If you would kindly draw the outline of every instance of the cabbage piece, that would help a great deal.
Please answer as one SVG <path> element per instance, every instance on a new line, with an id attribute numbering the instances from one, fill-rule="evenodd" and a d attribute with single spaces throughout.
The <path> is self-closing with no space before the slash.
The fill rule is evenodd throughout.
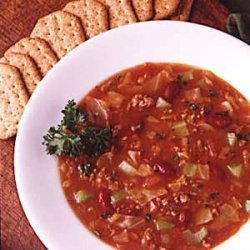
<path id="1" fill-rule="evenodd" d="M 153 190 L 144 189 L 130 190 L 129 193 L 132 199 L 138 203 L 142 206 L 146 205 L 149 202 L 154 199 L 163 195 L 167 193 L 167 190 L 163 188 L 159 189 Z"/>
<path id="2" fill-rule="evenodd" d="M 243 159 L 244 167 L 249 168 L 250 168 L 250 154 L 248 150 L 246 149 L 242 151 L 242 155 Z"/>
<path id="3" fill-rule="evenodd" d="M 213 86 L 213 82 L 206 76 L 205 75 L 198 81 L 198 85 L 202 88 L 205 89 L 203 88 L 207 89 L 209 86 Z"/>
<path id="4" fill-rule="evenodd" d="M 95 98 L 87 96 L 85 99 L 86 107 L 87 111 L 90 116 L 90 120 L 98 126 L 103 127 L 107 127 L 109 124 L 109 116 L 108 111 L 109 111 L 107 103 L 102 100 Z"/>
<path id="5" fill-rule="evenodd" d="M 209 124 L 205 122 L 201 122 L 197 124 L 198 127 L 206 131 L 216 132 L 214 131 L 216 131 L 214 127 Z"/>
<path id="6" fill-rule="evenodd" d="M 232 198 L 232 199 L 230 203 L 235 209 L 239 209 L 243 207 L 242 206 L 240 202 L 239 202 L 237 198 L 233 197 Z"/>
<path id="7" fill-rule="evenodd" d="M 209 180 L 210 172 L 209 165 L 205 164 L 197 164 L 189 163 L 185 165 L 183 169 L 183 174 L 189 177 L 195 177 L 204 180 Z"/>
<path id="8" fill-rule="evenodd" d="M 188 136 L 189 134 L 189 133 L 186 122 L 184 121 L 177 121 L 179 122 L 175 122 L 172 127 L 173 130 L 176 136 L 181 138 L 182 137 Z"/>
<path id="9" fill-rule="evenodd" d="M 121 106 L 124 100 L 124 96 L 119 93 L 113 91 L 109 91 L 107 94 L 107 99 L 106 99 L 109 105 L 113 108 L 119 109 Z"/>
<path id="10" fill-rule="evenodd" d="M 160 239 L 163 244 L 168 244 L 170 241 L 170 236 L 169 235 L 165 233 L 161 233 L 160 235 Z"/>
<path id="11" fill-rule="evenodd" d="M 155 222 L 156 227 L 158 231 L 166 231 L 170 230 L 175 226 L 174 224 L 169 222 L 169 218 L 165 217 L 160 217 L 156 219 Z"/>
<path id="12" fill-rule="evenodd" d="M 221 106 L 223 111 L 227 111 L 232 117 L 233 114 L 233 108 L 231 104 L 229 103 L 231 102 L 225 101 L 221 103 Z"/>
<path id="13" fill-rule="evenodd" d="M 159 96 L 156 102 L 156 108 L 170 108 L 171 106 L 171 104 L 167 102 L 164 98 L 160 97 Z"/>
<path id="14" fill-rule="evenodd" d="M 139 174 L 138 173 L 136 169 L 130 164 L 126 161 L 122 161 L 119 165 L 118 168 L 122 170 L 125 173 L 131 176 L 135 176 Z"/>
<path id="15" fill-rule="evenodd" d="M 138 171 L 137 171 L 139 175 L 145 177 L 153 174 L 153 170 L 151 166 L 149 164 L 143 163 L 139 165 Z"/>
<path id="16" fill-rule="evenodd" d="M 241 177 L 242 169 L 242 165 L 240 164 L 229 164 L 231 165 L 227 165 L 227 167 L 232 175 L 237 178 L 240 178 Z"/>
<path id="17" fill-rule="evenodd" d="M 213 216 L 210 209 L 208 208 L 202 208 L 198 210 L 195 215 L 194 219 L 194 223 L 197 225 L 199 225 L 207 223 L 213 220 Z"/>
<path id="18" fill-rule="evenodd" d="M 197 166 L 196 177 L 204 180 L 209 180 L 210 176 L 210 169 L 208 164 L 198 164 Z"/>
<path id="19" fill-rule="evenodd" d="M 176 182 L 170 183 L 169 182 L 168 187 L 174 192 L 178 192 L 182 186 L 183 185 L 185 184 L 185 176 L 183 175 L 179 178 L 175 181 Z"/>
<path id="20" fill-rule="evenodd" d="M 123 190 L 117 190 L 112 192 L 111 196 L 111 200 L 112 204 L 114 204 L 124 199 L 128 196 L 128 194 L 125 190 L 121 189 Z"/>
<path id="21" fill-rule="evenodd" d="M 201 103 L 203 100 L 201 93 L 200 88 L 193 88 L 195 89 L 186 90 L 184 93 L 184 95 L 188 102 L 193 103 Z"/>
<path id="22" fill-rule="evenodd" d="M 141 152 L 139 151 L 129 150 L 128 153 L 128 155 L 132 161 L 134 165 L 138 165 L 138 163 L 140 159 Z"/>
<path id="23" fill-rule="evenodd" d="M 148 116 L 146 120 L 148 121 L 146 122 L 153 123 L 159 123 L 160 121 L 154 117 L 150 115 L 151 116 Z"/>
<path id="24" fill-rule="evenodd" d="M 137 216 L 135 216 L 125 215 L 116 213 L 112 215 L 108 220 L 110 223 L 122 228 L 127 229 L 133 229 L 133 228 L 141 226 L 145 221 L 145 219 L 141 217 Z"/>
<path id="25" fill-rule="evenodd" d="M 239 220 L 239 215 L 236 209 L 232 206 L 226 203 L 222 205 L 219 210 L 220 214 L 219 216 L 215 218 L 211 225 L 208 227 L 213 230 L 218 231 L 231 224 L 231 223 L 238 222 Z"/>
<path id="26" fill-rule="evenodd" d="M 188 70 L 190 71 L 186 71 L 179 73 L 179 76 L 182 82 L 183 81 L 184 82 L 189 81 L 194 79 L 193 72 L 192 70 Z"/>
<path id="27" fill-rule="evenodd" d="M 194 177 L 196 174 L 197 168 L 197 164 L 188 163 L 190 164 L 186 164 L 183 169 L 183 174 L 186 176 L 190 177 Z"/>
<path id="28" fill-rule="evenodd" d="M 96 163 L 96 165 L 100 168 L 107 168 L 112 162 L 112 161 L 114 154 L 112 152 L 108 152 L 103 154 L 98 158 L 98 159 Z"/>
<path id="29" fill-rule="evenodd" d="M 208 234 L 208 230 L 204 227 L 203 226 L 200 230 L 195 233 L 193 233 L 189 230 L 184 231 L 183 233 L 183 237 L 188 241 L 192 243 L 201 243 L 205 238 Z"/>
<path id="30" fill-rule="evenodd" d="M 121 232 L 122 233 L 116 234 L 112 237 L 115 242 L 121 243 L 125 243 L 129 242 L 129 239 L 127 230 L 126 229 Z"/>
<path id="31" fill-rule="evenodd" d="M 157 75 L 146 81 L 145 82 L 145 89 L 153 93 L 161 89 L 165 86 L 165 84 L 172 80 L 173 78 L 169 71 L 163 70 L 157 74 Z"/>

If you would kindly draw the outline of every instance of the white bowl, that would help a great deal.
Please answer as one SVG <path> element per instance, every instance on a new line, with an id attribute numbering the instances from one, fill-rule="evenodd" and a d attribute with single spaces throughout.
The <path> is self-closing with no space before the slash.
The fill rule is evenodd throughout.
<path id="1" fill-rule="evenodd" d="M 31 98 L 23 114 L 16 140 L 15 153 L 15 174 L 18 192 L 23 208 L 30 223 L 39 237 L 49 250 L 111 249 L 111 247 L 94 237 L 81 223 L 75 215 L 68 204 L 61 188 L 56 159 L 46 155 L 42 142 L 42 137 L 50 126 L 58 123 L 61 118 L 60 112 L 70 98 L 78 101 L 91 89 L 101 81 L 112 75 L 116 72 L 144 62 L 174 62 L 198 66 L 210 70 L 230 83 L 250 100 L 249 74 L 250 58 L 250 47 L 242 42 L 222 32 L 203 26 L 189 23 L 169 21 L 155 21 L 130 25 L 109 31 L 86 42 L 75 49 L 60 61 L 45 77 Z M 250 222 L 247 222 L 238 233 L 215 249 L 233 250 L 237 249 L 248 250 L 250 243 Z"/>

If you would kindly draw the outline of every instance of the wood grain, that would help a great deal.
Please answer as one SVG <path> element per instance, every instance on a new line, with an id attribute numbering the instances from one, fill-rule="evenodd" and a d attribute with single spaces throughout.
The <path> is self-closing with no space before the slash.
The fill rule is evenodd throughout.
<path id="1" fill-rule="evenodd" d="M 24 214 L 19 201 L 16 189 L 14 174 L 13 158 L 15 138 L 5 141 L 0 141 L 0 196 L 1 222 L 1 249 L 6 250 L 44 250 L 45 248 L 33 231 L 28 222 Z M 0 57 L 2 56 L 6 49 L 23 37 L 29 35 L 37 19 L 51 12 L 62 8 L 70 0 L 0 0 Z M 216 0 L 195 0 L 191 15 L 191 21 L 199 23 L 220 29 L 225 30 L 226 19 L 229 14 L 228 10 Z"/>

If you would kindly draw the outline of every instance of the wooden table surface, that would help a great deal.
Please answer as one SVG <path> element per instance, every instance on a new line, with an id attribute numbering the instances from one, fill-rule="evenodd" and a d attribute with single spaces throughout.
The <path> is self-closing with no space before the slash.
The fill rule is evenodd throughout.
<path id="1" fill-rule="evenodd" d="M 0 198 L 1 220 L 1 249 L 6 250 L 38 250 L 46 249 L 35 234 L 28 222 L 24 214 L 19 201 L 16 189 L 14 173 L 13 157 L 15 138 L 5 141 L 0 141 Z M 29 35 L 37 19 L 51 12 L 62 8 L 69 0 L 0 0 L 0 58 L 6 49 L 21 38 Z M 228 10 L 216 0 L 195 0 L 190 18 L 191 22 L 199 23 L 220 29 L 225 31 L 226 21 L 229 14 Z"/>

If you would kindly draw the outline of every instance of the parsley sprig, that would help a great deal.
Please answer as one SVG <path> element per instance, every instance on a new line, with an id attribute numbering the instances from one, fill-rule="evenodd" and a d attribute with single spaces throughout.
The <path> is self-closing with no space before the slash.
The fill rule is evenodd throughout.
<path id="1" fill-rule="evenodd" d="M 85 154 L 89 156 L 99 156 L 109 148 L 111 144 L 111 130 L 108 128 L 100 129 L 94 126 L 90 126 L 87 124 L 88 118 L 88 114 L 83 111 L 83 110 L 76 108 L 76 104 L 73 100 L 69 100 L 68 103 L 62 112 L 64 116 L 60 124 L 56 127 L 51 127 L 43 138 L 44 139 L 43 144 L 46 148 L 47 154 L 59 156 L 63 155 L 72 156 L 70 157 L 78 156 L 82 154 Z"/>

